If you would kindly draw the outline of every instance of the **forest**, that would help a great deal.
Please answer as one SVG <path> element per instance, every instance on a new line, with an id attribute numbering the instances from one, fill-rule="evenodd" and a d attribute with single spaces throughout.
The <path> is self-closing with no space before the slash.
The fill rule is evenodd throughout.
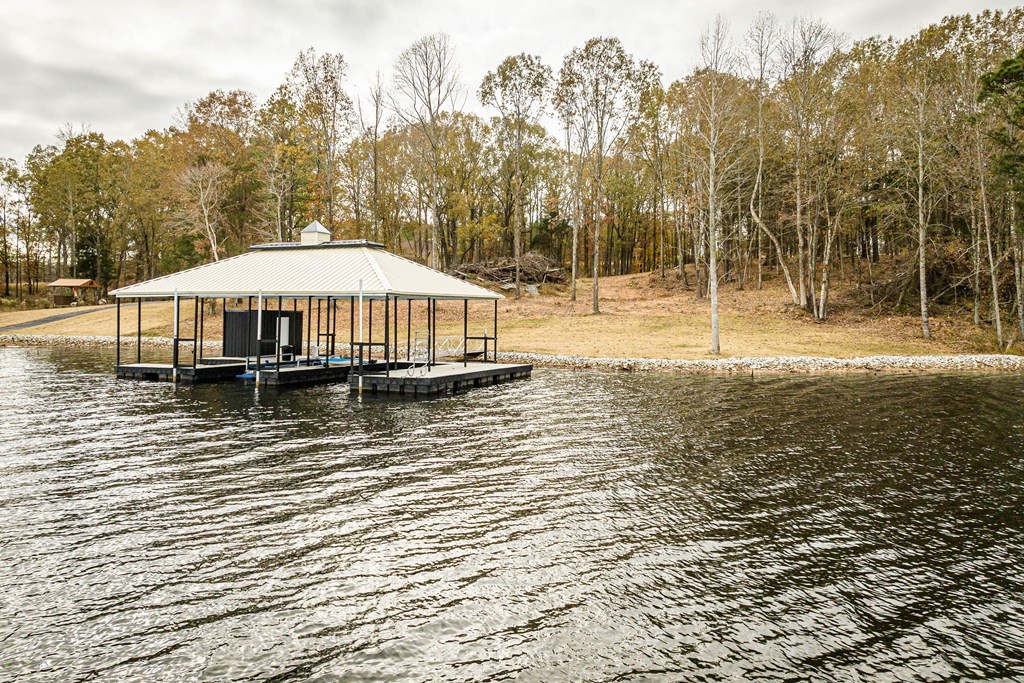
<path id="1" fill-rule="evenodd" d="M 368 238 L 410 258 L 453 273 L 470 264 L 513 263 L 512 287 L 519 294 L 523 258 L 538 255 L 565 268 L 567 297 L 586 296 L 598 314 L 600 277 L 649 271 L 683 280 L 697 298 L 708 298 L 712 319 L 711 353 L 718 352 L 717 288 L 759 288 L 769 279 L 783 284 L 791 303 L 818 321 L 828 321 L 833 281 L 855 281 L 866 308 L 920 315 L 922 336 L 930 337 L 929 310 L 937 306 L 961 312 L 988 329 L 1001 349 L 1024 341 L 1024 9 L 948 17 L 907 38 L 874 37 L 854 41 L 812 17 L 785 23 L 765 13 L 736 29 L 719 20 L 706 28 L 689 75 L 667 84 L 659 65 L 634 58 L 615 37 L 597 37 L 571 49 L 559 65 L 528 54 L 509 55 L 478 83 L 463 82 L 456 47 L 445 33 L 422 37 L 354 97 L 344 55 L 304 50 L 266 102 L 243 90 L 215 91 L 180 108 L 171 126 L 129 141 L 108 139 L 100 131 L 66 126 L 51 145 L 37 145 L 25 160 L 0 159 L 0 218 L 4 298 L 38 299 L 47 281 L 60 277 L 93 277 L 106 289 L 242 253 L 253 243 L 293 240 L 308 222 L 319 219 L 337 239 Z M 593 292 L 576 292 L 582 277 Z"/>

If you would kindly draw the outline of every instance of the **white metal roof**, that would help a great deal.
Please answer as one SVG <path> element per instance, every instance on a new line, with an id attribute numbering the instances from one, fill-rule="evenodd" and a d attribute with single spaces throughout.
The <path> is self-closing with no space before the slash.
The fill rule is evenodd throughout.
<path id="1" fill-rule="evenodd" d="M 346 297 L 359 295 L 361 281 L 364 298 L 382 298 L 389 295 L 403 298 L 468 299 L 501 299 L 501 295 L 394 254 L 365 241 L 305 245 L 290 243 L 257 246 L 244 254 L 114 290 L 110 293 L 119 298 L 153 298 L 178 296 L 213 298 L 254 296 L 296 298 Z"/>

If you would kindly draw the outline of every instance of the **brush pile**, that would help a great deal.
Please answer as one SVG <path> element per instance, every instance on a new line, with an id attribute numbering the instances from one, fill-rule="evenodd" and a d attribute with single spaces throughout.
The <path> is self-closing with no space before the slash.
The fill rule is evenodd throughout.
<path id="1" fill-rule="evenodd" d="M 565 270 L 554 260 L 535 252 L 528 252 L 521 257 L 520 278 L 522 283 L 542 284 L 547 283 L 564 284 L 567 278 Z M 454 270 L 453 274 L 464 279 L 474 278 L 498 283 L 502 285 L 514 285 L 516 269 L 515 259 L 501 258 L 493 261 L 461 265 Z"/>

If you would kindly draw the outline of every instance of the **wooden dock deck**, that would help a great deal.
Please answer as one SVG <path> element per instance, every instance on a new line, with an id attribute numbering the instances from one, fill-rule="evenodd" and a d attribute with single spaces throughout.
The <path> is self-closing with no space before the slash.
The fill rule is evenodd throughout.
<path id="1" fill-rule="evenodd" d="M 381 371 L 362 374 L 363 392 L 367 393 L 415 398 L 443 396 L 472 388 L 487 386 L 531 377 L 533 366 L 528 364 L 504 364 L 473 362 L 464 365 L 460 362 L 436 364 L 424 373 L 423 367 L 413 368 L 393 369 L 387 374 Z M 359 385 L 359 373 L 353 373 L 348 377 L 351 390 L 357 390 Z"/>

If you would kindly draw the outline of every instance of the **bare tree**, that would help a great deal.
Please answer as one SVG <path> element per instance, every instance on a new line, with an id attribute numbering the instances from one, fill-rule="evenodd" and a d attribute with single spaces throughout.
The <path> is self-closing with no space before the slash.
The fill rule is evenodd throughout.
<path id="1" fill-rule="evenodd" d="M 775 16 L 760 12 L 754 20 L 746 35 L 747 53 L 747 71 L 753 82 L 756 101 L 756 131 L 758 152 L 757 167 L 753 189 L 750 196 L 749 209 L 752 220 L 774 246 L 779 265 L 787 284 L 794 305 L 801 304 L 787 264 L 778 233 L 768 228 L 762 217 L 765 152 L 765 106 L 775 72 L 779 46 L 780 32 Z M 758 260 L 758 275 L 760 288 L 762 258 L 759 247 Z"/>
<path id="2" fill-rule="evenodd" d="M 525 54 L 507 57 L 495 71 L 487 73 L 480 86 L 479 95 L 483 104 L 495 107 L 500 112 L 503 124 L 511 131 L 514 174 L 513 185 L 513 233 L 515 268 L 515 297 L 520 299 L 521 261 L 522 254 L 521 235 L 525 221 L 523 213 L 523 145 L 525 133 L 529 126 L 536 123 L 546 99 L 552 78 L 552 69 L 542 63 L 539 57 Z"/>
<path id="3" fill-rule="evenodd" d="M 389 101 L 391 109 L 404 123 L 417 129 L 428 147 L 431 164 L 431 200 L 433 207 L 434 219 L 431 232 L 430 265 L 436 268 L 440 266 L 439 243 L 443 210 L 440 188 L 440 163 L 439 150 L 442 140 L 442 116 L 444 112 L 460 108 L 460 71 L 455 59 L 454 48 L 447 34 L 439 33 L 422 37 L 401 53 L 394 67 L 393 86 Z"/>
<path id="4" fill-rule="evenodd" d="M 336 177 L 339 153 L 345 137 L 351 129 L 353 114 L 353 104 L 344 89 L 347 66 L 342 54 L 330 54 L 318 55 L 312 47 L 300 53 L 289 75 L 289 83 L 295 100 L 300 103 L 302 115 L 308 124 L 313 138 L 313 146 L 316 152 L 320 189 L 326 202 L 328 228 L 334 232 L 337 189 Z"/>
<path id="5" fill-rule="evenodd" d="M 787 116 L 794 152 L 793 158 L 795 185 L 795 224 L 798 246 L 799 305 L 812 309 L 811 294 L 813 274 L 810 270 L 811 253 L 808 247 L 807 230 L 804 215 L 807 194 L 806 190 L 809 140 L 814 130 L 815 114 L 830 92 L 825 83 L 821 67 L 839 47 L 839 36 L 819 21 L 807 19 L 796 19 L 780 42 L 780 53 L 783 70 L 780 91 L 784 111 Z"/>
<path id="6" fill-rule="evenodd" d="M 579 80 L 574 73 L 563 66 L 560 72 L 558 86 L 553 97 L 554 105 L 562 122 L 565 139 L 565 155 L 572 198 L 572 212 L 571 227 L 572 231 L 570 300 L 576 302 L 577 296 L 579 233 L 584 221 L 583 216 L 583 205 L 585 162 L 592 152 L 591 133 L 592 128 L 588 116 L 589 112 L 580 106 L 581 93 Z"/>
<path id="7" fill-rule="evenodd" d="M 593 208 L 593 313 L 600 313 L 599 299 L 600 236 L 603 213 L 604 172 L 606 157 L 616 145 L 634 113 L 637 99 L 636 69 L 632 57 L 627 54 L 617 38 L 601 37 L 588 40 L 584 47 L 574 49 L 564 60 L 556 90 L 556 100 L 563 103 L 571 100 L 579 122 L 588 127 L 588 138 L 593 140 L 594 201 Z"/>
<path id="8" fill-rule="evenodd" d="M 700 42 L 700 62 L 694 80 L 694 102 L 697 119 L 694 123 L 695 139 L 700 148 L 694 157 L 703 171 L 702 183 L 706 194 L 709 270 L 709 292 L 711 307 L 711 333 L 710 354 L 720 354 L 717 255 L 719 241 L 718 230 L 721 209 L 717 201 L 736 162 L 738 142 L 734 129 L 738 120 L 738 101 L 740 92 L 735 76 L 736 56 L 728 37 L 728 24 L 719 15 L 710 27 L 702 34 Z"/>
<path id="9" fill-rule="evenodd" d="M 178 215 L 179 224 L 187 229 L 195 231 L 203 235 L 209 244 L 213 261 L 219 261 L 219 244 L 222 219 L 221 210 L 221 203 L 224 197 L 224 184 L 229 172 L 226 166 L 215 161 L 206 164 L 188 167 L 178 178 L 178 189 L 181 202 L 181 209 Z"/>

